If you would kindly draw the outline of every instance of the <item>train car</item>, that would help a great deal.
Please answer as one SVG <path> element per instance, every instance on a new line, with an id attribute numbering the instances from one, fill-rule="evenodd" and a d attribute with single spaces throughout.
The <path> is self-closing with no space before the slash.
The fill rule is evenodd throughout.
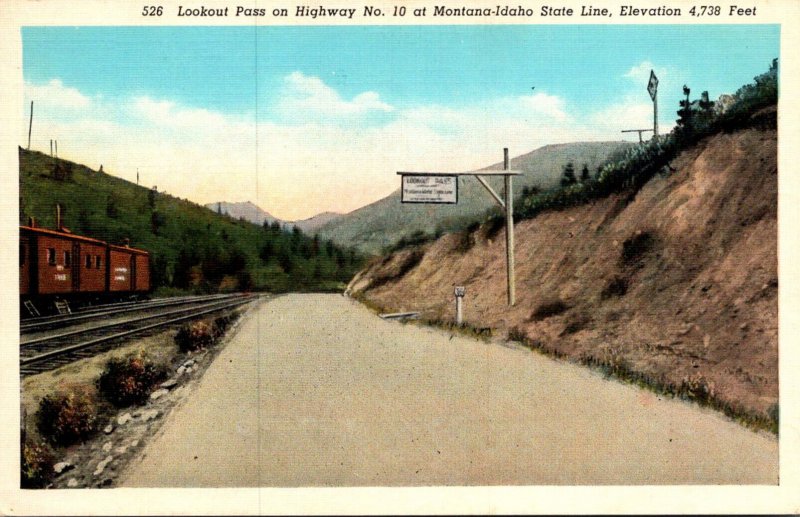
<path id="1" fill-rule="evenodd" d="M 150 283 L 149 272 L 149 255 L 146 251 L 125 246 L 108 245 L 108 262 L 109 266 L 108 281 L 108 288 L 111 293 L 126 292 L 146 292 L 149 288 Z"/>
<path id="2" fill-rule="evenodd" d="M 29 301 L 43 308 L 56 300 L 80 303 L 107 301 L 145 295 L 150 291 L 150 276 L 149 253 L 141 249 L 114 245 L 92 238 L 73 234 L 66 229 L 52 230 L 31 226 L 20 226 L 20 290 L 21 302 Z"/>

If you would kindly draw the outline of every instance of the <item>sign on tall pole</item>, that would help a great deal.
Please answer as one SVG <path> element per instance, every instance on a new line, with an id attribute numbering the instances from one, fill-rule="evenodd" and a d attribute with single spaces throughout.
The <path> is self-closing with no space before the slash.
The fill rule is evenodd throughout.
<path id="1" fill-rule="evenodd" d="M 653 101 L 654 107 L 654 137 L 658 137 L 658 130 L 657 107 L 657 92 L 658 80 L 652 68 L 648 84 L 647 89 Z"/>
<path id="2" fill-rule="evenodd" d="M 506 217 L 507 290 L 508 304 L 513 306 L 515 302 L 514 243 L 513 218 L 513 176 L 522 174 L 521 170 L 509 170 L 508 148 L 504 148 L 503 170 L 487 170 L 463 172 L 396 172 L 402 176 L 401 185 L 401 202 L 406 203 L 421 203 L 454 204 L 458 202 L 458 176 L 474 176 L 501 207 L 505 209 Z M 483 176 L 503 176 L 505 183 L 504 199 L 496 193 L 489 183 L 485 180 Z"/>

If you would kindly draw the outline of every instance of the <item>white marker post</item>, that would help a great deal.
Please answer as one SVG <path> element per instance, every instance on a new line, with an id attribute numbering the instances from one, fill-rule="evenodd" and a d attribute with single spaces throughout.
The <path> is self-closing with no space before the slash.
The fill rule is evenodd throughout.
<path id="1" fill-rule="evenodd" d="M 456 302 L 456 324 L 461 325 L 463 321 L 462 301 L 465 294 L 465 286 L 455 286 L 454 291 Z"/>
<path id="2" fill-rule="evenodd" d="M 506 216 L 507 292 L 508 305 L 515 305 L 514 239 L 513 224 L 513 186 L 512 177 L 523 173 L 517 170 L 509 170 L 508 148 L 504 148 L 504 170 L 486 170 L 463 172 L 396 172 L 402 177 L 401 186 L 401 202 L 410 203 L 456 204 L 458 200 L 458 176 L 474 176 L 484 187 L 498 204 L 505 210 Z M 483 176 L 503 176 L 505 181 L 505 200 L 499 196 L 485 180 Z"/>

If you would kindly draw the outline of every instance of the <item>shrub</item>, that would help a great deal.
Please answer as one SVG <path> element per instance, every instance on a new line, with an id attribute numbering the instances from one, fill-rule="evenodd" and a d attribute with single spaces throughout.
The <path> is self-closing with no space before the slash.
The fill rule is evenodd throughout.
<path id="1" fill-rule="evenodd" d="M 392 245 L 385 247 L 383 251 L 385 255 L 413 246 L 419 246 L 435 240 L 441 235 L 440 230 L 437 229 L 435 233 L 431 234 L 421 230 L 417 230 L 410 234 L 402 237 Z"/>
<path id="2" fill-rule="evenodd" d="M 778 434 L 779 428 L 780 418 L 779 414 L 780 414 L 779 406 L 778 402 L 769 407 L 768 413 L 768 417 L 770 424 L 770 428 L 774 434 Z"/>
<path id="3" fill-rule="evenodd" d="M 118 407 L 125 407 L 135 404 L 142 404 L 147 401 L 152 387 L 167 376 L 166 366 L 154 364 L 143 352 L 123 359 L 113 358 L 108 361 L 104 370 L 97 382 L 99 390 L 103 393 L 107 400 Z"/>
<path id="4" fill-rule="evenodd" d="M 532 321 L 539 321 L 562 313 L 569 308 L 563 301 L 559 299 L 547 301 L 541 304 L 534 310 L 529 319 Z"/>
<path id="5" fill-rule="evenodd" d="M 567 319 L 566 323 L 564 328 L 560 334 L 560 336 L 570 335 L 585 329 L 591 322 L 590 318 L 583 314 L 574 314 Z"/>
<path id="6" fill-rule="evenodd" d="M 605 371 L 607 375 L 613 375 L 624 379 L 630 370 L 630 365 L 624 357 L 622 352 L 617 348 L 609 347 L 605 347 L 600 350 L 598 361 L 599 366 Z"/>
<path id="7" fill-rule="evenodd" d="M 196 351 L 211 346 L 214 342 L 215 336 L 213 327 L 207 323 L 202 321 L 198 321 L 185 326 L 179 330 L 174 339 L 179 348 L 182 352 Z"/>
<path id="8" fill-rule="evenodd" d="M 218 317 L 214 320 L 212 326 L 213 330 L 213 334 L 215 339 L 223 336 L 228 329 L 235 320 L 237 315 L 233 313 Z"/>
<path id="9" fill-rule="evenodd" d="M 679 389 L 679 393 L 683 396 L 691 400 L 695 400 L 701 402 L 708 403 L 714 398 L 715 394 L 714 385 L 705 379 L 704 375 L 698 374 L 694 374 L 682 379 Z"/>
<path id="10" fill-rule="evenodd" d="M 70 391 L 66 393 L 51 394 L 43 398 L 39 405 L 37 426 L 41 434 L 54 445 L 68 445 L 85 439 L 94 432 L 97 415 L 97 411 L 93 400 L 85 394 L 75 391 Z"/>
<path id="11" fill-rule="evenodd" d="M 623 247 L 621 257 L 622 263 L 625 265 L 632 265 L 642 256 L 649 251 L 653 247 L 655 240 L 651 233 L 647 232 L 637 232 L 636 234 L 630 237 L 623 242 Z"/>
<path id="12" fill-rule="evenodd" d="M 396 271 L 390 271 L 376 275 L 370 283 L 369 288 L 372 289 L 382 286 L 390 282 L 400 279 L 417 266 L 423 259 L 425 255 L 424 250 L 417 248 L 407 253 L 407 255 L 400 260 Z"/>
<path id="13" fill-rule="evenodd" d="M 26 442 L 22 444 L 21 459 L 21 488 L 41 488 L 47 485 L 52 478 L 54 458 L 53 452 L 45 442 Z"/>
<path id="14" fill-rule="evenodd" d="M 486 239 L 494 239 L 501 230 L 505 228 L 505 221 L 506 221 L 504 216 L 494 214 L 489 217 L 486 223 Z"/>
<path id="15" fill-rule="evenodd" d="M 601 292 L 601 299 L 608 299 L 612 297 L 619 297 L 623 296 L 627 293 L 628 285 L 628 281 L 624 277 L 616 276 L 609 281 L 609 282 Z"/>
<path id="16" fill-rule="evenodd" d="M 467 252 L 474 247 L 477 242 L 475 234 L 466 230 L 461 232 L 457 236 L 457 241 L 454 250 L 458 253 L 463 254 Z"/>
<path id="17" fill-rule="evenodd" d="M 516 325 L 509 330 L 508 335 L 508 340 L 524 343 L 528 340 L 527 334 L 521 329 Z"/>

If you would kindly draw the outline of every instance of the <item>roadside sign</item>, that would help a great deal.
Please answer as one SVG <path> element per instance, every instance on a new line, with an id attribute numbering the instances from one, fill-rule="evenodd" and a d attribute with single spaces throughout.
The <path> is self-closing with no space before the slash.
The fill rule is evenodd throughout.
<path id="1" fill-rule="evenodd" d="M 491 169 L 463 172 L 414 172 L 396 171 L 401 177 L 401 203 L 439 203 L 454 204 L 458 203 L 458 176 L 474 176 L 479 182 L 505 211 L 506 233 L 507 291 L 508 297 L 508 305 L 513 306 L 515 301 L 514 247 L 513 196 L 513 176 L 522 175 L 522 170 L 509 170 L 508 148 L 504 148 L 503 170 Z M 483 176 L 503 176 L 505 189 L 504 201 L 485 180 Z M 457 304 L 460 306 L 463 295 L 459 296 L 459 292 L 463 292 L 460 285 L 455 290 Z"/>
<path id="2" fill-rule="evenodd" d="M 411 173 L 411 174 L 402 174 L 401 203 L 408 203 L 458 204 L 458 179 L 457 175 L 418 175 Z"/>
<path id="3" fill-rule="evenodd" d="M 647 88 L 652 100 L 655 100 L 656 94 L 657 92 L 658 80 L 652 69 L 651 72 Z"/>

